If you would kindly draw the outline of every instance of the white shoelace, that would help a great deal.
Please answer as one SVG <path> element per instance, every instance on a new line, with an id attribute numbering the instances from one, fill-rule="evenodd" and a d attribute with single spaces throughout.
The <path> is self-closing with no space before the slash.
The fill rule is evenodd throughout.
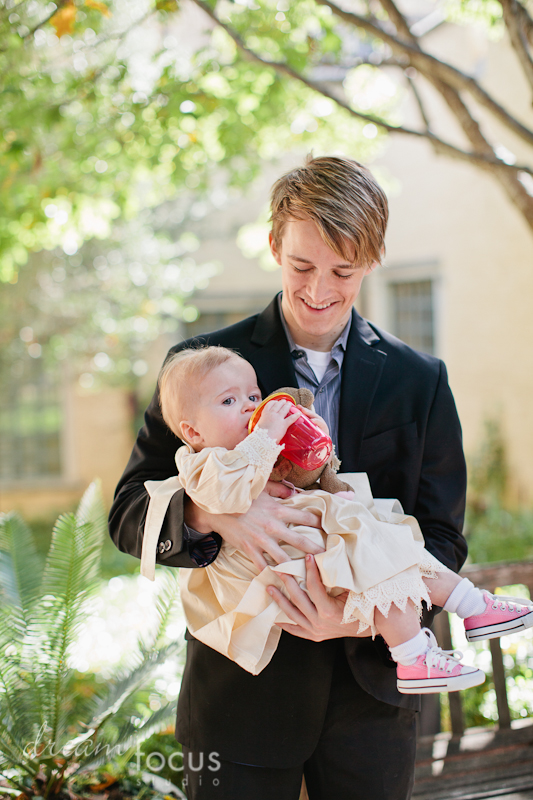
<path id="1" fill-rule="evenodd" d="M 460 662 L 463 657 L 463 653 L 458 650 L 452 650 L 446 651 L 439 647 L 437 642 L 432 632 L 427 629 L 423 629 L 428 637 L 430 643 L 430 647 L 425 655 L 424 660 L 428 670 L 427 678 L 430 678 L 431 667 L 451 673 L 456 666 L 461 664 Z"/>
<path id="2" fill-rule="evenodd" d="M 503 611 L 509 610 L 509 612 L 533 611 L 533 605 L 528 604 L 524 605 L 524 603 L 514 598 L 509 598 L 501 596 L 494 596 L 492 607 L 493 611 L 499 609 Z"/>
<path id="3" fill-rule="evenodd" d="M 448 673 L 451 673 L 456 666 L 460 664 L 463 654 L 461 651 L 455 650 L 446 651 L 437 646 L 429 649 L 425 656 L 425 660 L 428 670 L 428 679 L 430 675 L 431 668 L 436 668 L 440 670 L 444 670 Z"/>

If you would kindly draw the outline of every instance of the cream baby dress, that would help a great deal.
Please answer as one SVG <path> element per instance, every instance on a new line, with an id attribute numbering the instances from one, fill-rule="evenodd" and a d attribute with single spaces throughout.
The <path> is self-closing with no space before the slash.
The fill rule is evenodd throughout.
<path id="1" fill-rule="evenodd" d="M 387 617 L 392 602 L 403 611 L 409 599 L 420 611 L 422 599 L 431 607 L 428 591 L 422 577 L 436 578 L 436 573 L 446 568 L 425 549 L 423 537 L 416 519 L 405 515 L 398 500 L 373 500 L 366 473 L 347 473 L 341 477 L 352 486 L 355 496 L 353 500 L 319 490 L 301 491 L 279 503 L 313 512 L 321 521 L 322 530 L 298 525 L 293 529 L 326 549 L 315 558 L 323 582 L 332 596 L 346 590 L 349 594 L 344 610 L 343 623 L 359 620 L 359 632 L 367 630 L 375 635 L 374 614 L 376 607 Z M 282 546 L 292 560 L 280 565 L 271 564 L 259 574 L 252 561 L 242 552 L 223 541 L 219 556 L 206 568 L 180 569 L 181 598 L 188 628 L 193 636 L 234 661 L 250 673 L 257 674 L 267 665 L 276 649 L 281 632 L 276 622 L 291 622 L 266 592 L 268 585 L 275 585 L 284 592 L 284 585 L 277 573 L 289 573 L 305 588 L 305 553 L 289 545 Z M 244 513 L 263 490 L 282 447 L 270 438 L 264 429 L 257 428 L 233 450 L 206 448 L 196 454 L 187 444 L 175 453 L 179 475 L 162 482 L 148 481 L 145 485 L 151 497 L 144 532 L 141 573 L 153 580 L 156 551 L 161 527 L 170 499 L 182 487 L 196 505 L 211 513 Z"/>

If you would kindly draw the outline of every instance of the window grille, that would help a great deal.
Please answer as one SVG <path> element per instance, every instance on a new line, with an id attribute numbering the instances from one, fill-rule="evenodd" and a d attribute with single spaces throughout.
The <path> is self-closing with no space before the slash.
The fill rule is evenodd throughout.
<path id="1" fill-rule="evenodd" d="M 430 279 L 421 281 L 390 283 L 389 287 L 391 304 L 391 331 L 399 338 L 415 349 L 427 353 L 434 354 L 435 348 L 433 283 Z"/>
<path id="2" fill-rule="evenodd" d="M 31 363 L 18 363 L 8 376 L 3 374 L 0 389 L 0 479 L 9 481 L 48 477 L 59 477 L 62 471 L 61 456 L 61 432 L 63 415 L 60 397 L 60 385 L 56 375 L 46 372 L 38 360 Z"/>

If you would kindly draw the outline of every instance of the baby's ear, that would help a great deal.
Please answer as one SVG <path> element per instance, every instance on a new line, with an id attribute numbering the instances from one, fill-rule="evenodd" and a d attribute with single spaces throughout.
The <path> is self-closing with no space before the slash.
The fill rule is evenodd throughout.
<path id="1" fill-rule="evenodd" d="M 184 441 L 190 444 L 194 447 L 200 444 L 202 439 L 201 435 L 194 427 L 190 422 L 186 421 L 181 421 L 179 425 L 180 434 L 180 438 Z"/>

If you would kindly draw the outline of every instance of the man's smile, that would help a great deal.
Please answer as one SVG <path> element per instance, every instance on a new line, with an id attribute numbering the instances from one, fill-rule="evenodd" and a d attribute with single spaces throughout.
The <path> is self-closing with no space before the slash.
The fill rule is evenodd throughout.
<path id="1" fill-rule="evenodd" d="M 322 304 L 314 304 L 309 301 L 305 300 L 304 298 L 300 298 L 304 303 L 307 306 L 315 310 L 322 310 L 328 308 L 332 305 L 333 305 L 334 301 L 328 303 Z"/>

